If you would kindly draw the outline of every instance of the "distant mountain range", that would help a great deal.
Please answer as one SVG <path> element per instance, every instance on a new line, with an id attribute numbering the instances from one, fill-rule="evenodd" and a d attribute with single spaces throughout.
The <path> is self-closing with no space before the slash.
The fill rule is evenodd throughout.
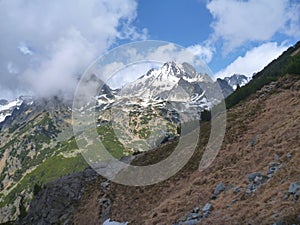
<path id="1" fill-rule="evenodd" d="M 218 79 L 214 82 L 207 74 L 199 74 L 190 64 L 186 63 L 167 62 L 160 69 L 151 69 L 144 75 L 121 89 L 113 90 L 106 85 L 103 86 L 103 90 L 98 97 L 99 108 L 104 109 L 111 105 L 118 104 L 123 104 L 125 98 L 127 103 L 130 99 L 134 101 L 138 100 L 141 104 L 150 104 L 164 101 L 175 102 L 185 102 L 190 107 L 198 107 L 200 111 L 206 109 L 210 109 L 213 105 L 218 103 L 223 97 L 216 95 L 216 90 L 217 88 L 221 90 L 225 98 L 235 90 L 237 86 L 243 86 L 250 80 L 245 76 L 236 74 L 231 77 L 227 77 L 224 79 Z M 211 99 L 207 99 L 209 95 Z"/>
<path id="2" fill-rule="evenodd" d="M 144 104 L 148 104 L 150 99 L 151 102 L 156 101 L 187 102 L 191 106 L 197 106 L 201 110 L 208 109 L 213 105 L 217 103 L 221 99 L 207 99 L 205 94 L 212 90 L 211 94 L 213 97 L 213 90 L 216 86 L 218 84 L 225 98 L 226 97 L 231 94 L 238 86 L 240 87 L 246 84 L 250 80 L 245 75 L 235 74 L 229 77 L 222 79 L 218 78 L 215 83 L 207 74 L 199 74 L 190 64 L 186 63 L 167 62 L 160 69 L 151 69 L 144 75 L 121 89 L 113 90 L 106 84 L 102 87 L 101 92 L 98 97 L 98 109 L 105 109 L 110 105 L 115 104 L 119 101 L 120 105 L 125 97 L 134 97 Z M 24 101 L 31 102 L 33 101 L 31 97 L 26 97 L 22 96 L 11 102 L 4 99 L 0 99 L 0 123 L 4 121 L 7 117 L 11 116 L 14 110 L 19 108 Z"/>

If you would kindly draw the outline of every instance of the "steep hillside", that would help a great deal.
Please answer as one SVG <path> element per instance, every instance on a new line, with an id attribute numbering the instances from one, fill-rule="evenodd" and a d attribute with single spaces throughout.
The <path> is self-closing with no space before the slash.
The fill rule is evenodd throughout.
<path id="1" fill-rule="evenodd" d="M 178 173 L 166 181 L 151 186 L 141 187 L 129 187 L 109 182 L 99 176 L 91 175 L 87 180 L 86 175 L 82 175 L 80 186 L 84 187 L 84 191 L 75 201 L 71 196 L 78 196 L 71 194 L 78 185 L 61 181 L 70 179 L 64 178 L 45 187 L 37 196 L 23 224 L 28 224 L 29 220 L 35 223 L 46 221 L 54 217 L 68 219 L 69 223 L 80 224 L 101 224 L 108 218 L 117 221 L 127 221 L 131 224 L 184 224 L 183 221 L 195 224 L 271 224 L 284 221 L 288 224 L 299 224 L 300 204 L 298 198 L 300 189 L 299 184 L 300 145 L 298 141 L 300 137 L 300 77 L 295 75 L 286 75 L 264 87 L 251 96 L 244 102 L 228 111 L 227 131 L 224 142 L 217 158 L 209 168 L 201 172 L 198 170 L 199 162 L 209 135 L 208 131 L 210 126 L 209 122 L 202 123 L 199 142 L 195 154 L 186 166 Z M 176 144 L 176 139 L 155 150 L 138 155 L 133 161 L 133 165 L 148 165 L 160 161 L 171 153 Z M 48 214 L 49 210 L 53 211 L 59 205 L 67 205 L 68 211 L 62 210 L 57 214 Z M 62 186 L 65 191 L 59 191 Z"/>
<path id="2" fill-rule="evenodd" d="M 110 183 L 109 191 L 104 195 L 111 200 L 110 217 L 117 221 L 129 221 L 129 224 L 171 224 L 185 219 L 194 208 L 199 207 L 200 211 L 209 202 L 213 207 L 205 219 L 201 218 L 203 224 L 271 224 L 277 221 L 283 220 L 295 223 L 300 212 L 300 203 L 298 199 L 298 193 L 289 192 L 290 185 L 294 182 L 299 182 L 300 145 L 298 141 L 300 137 L 300 76 L 287 75 L 270 84 L 251 96 L 246 102 L 228 111 L 228 127 L 223 145 L 217 158 L 208 169 L 202 172 L 198 172 L 198 163 L 208 136 L 202 131 L 199 147 L 190 161 L 183 170 L 167 181 L 149 187 L 129 187 Z M 100 181 L 96 185 L 92 184 L 82 198 L 74 215 L 74 224 L 84 224 L 84 221 L 91 221 L 91 224 L 101 224 L 101 210 L 103 206 L 98 201 L 104 193 L 100 187 Z M 174 143 L 136 158 L 133 163 L 140 165 L 152 164 L 164 158 L 171 150 Z M 97 212 L 91 211 L 91 205 Z M 210 125 L 205 123 L 205 128 Z M 197 218 L 197 213 L 193 216 Z"/>

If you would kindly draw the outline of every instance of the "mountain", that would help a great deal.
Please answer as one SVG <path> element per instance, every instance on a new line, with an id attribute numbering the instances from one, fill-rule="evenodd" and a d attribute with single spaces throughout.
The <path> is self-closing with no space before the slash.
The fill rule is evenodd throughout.
<path id="1" fill-rule="evenodd" d="M 97 101 L 96 109 L 99 110 L 98 123 L 98 127 L 109 127 L 110 130 L 113 124 L 122 130 L 118 138 L 123 147 L 123 151 L 126 155 L 146 151 L 158 145 L 156 143 L 169 141 L 179 136 L 180 124 L 185 120 L 200 119 L 200 114 L 205 110 L 209 110 L 214 105 L 219 103 L 223 98 L 221 90 L 226 97 L 233 91 L 226 81 L 213 82 L 211 78 L 206 74 L 199 74 L 193 67 L 187 63 L 181 63 L 173 62 L 166 62 L 161 68 L 149 70 L 146 74 L 119 90 L 112 90 L 108 87 L 105 87 L 106 93 L 102 92 L 96 97 Z M 219 96 L 217 90 L 220 90 Z M 182 117 L 180 114 L 186 114 Z M 123 122 L 129 120 L 129 123 Z"/>
<path id="2" fill-rule="evenodd" d="M 234 88 L 233 90 L 232 86 L 229 85 L 227 81 L 219 78 L 217 78 L 217 81 L 216 81 L 220 87 L 222 91 L 223 95 L 225 98 L 231 94 L 232 92 L 233 94 Z"/>
<path id="3" fill-rule="evenodd" d="M 187 63 L 183 63 L 181 64 L 173 61 L 165 63 L 160 69 L 152 69 L 135 81 L 126 86 L 120 91 L 120 95 L 125 96 L 135 96 L 144 99 L 164 100 L 178 102 L 185 102 L 191 105 L 203 105 L 203 102 L 210 102 L 212 105 L 208 105 L 204 108 L 210 108 L 211 106 L 221 101 L 223 97 L 217 95 L 217 90 L 221 89 L 221 90 L 226 97 L 234 91 L 224 82 L 218 87 L 219 82 L 215 82 L 206 74 L 201 74 L 196 71 L 194 67 Z M 209 95 L 209 99 L 207 99 Z"/>
<path id="4" fill-rule="evenodd" d="M 166 62 L 160 69 L 151 69 L 144 75 L 143 75 L 136 80 L 119 90 L 110 91 L 110 95 L 102 94 L 98 96 L 98 100 L 99 108 L 107 108 L 109 105 L 124 104 L 124 100 L 129 105 L 131 100 L 134 105 L 137 99 L 142 104 L 147 105 L 162 102 L 183 102 L 189 106 L 198 107 L 199 111 L 210 108 L 214 105 L 220 102 L 222 98 L 226 97 L 234 91 L 227 82 L 223 81 L 224 82 L 219 81 L 215 82 L 206 74 L 200 74 L 189 63 L 183 63 L 181 64 L 173 61 L 171 62 Z M 216 90 L 221 89 L 224 96 L 218 95 Z"/>
<path id="5" fill-rule="evenodd" d="M 146 99 L 158 99 L 174 101 L 191 101 L 191 97 L 196 94 L 200 95 L 203 91 L 199 84 L 200 82 L 207 83 L 212 82 L 212 81 L 207 74 L 202 75 L 197 72 L 192 66 L 186 63 L 180 64 L 173 61 L 165 63 L 160 69 L 151 69 L 148 73 L 144 75 L 121 90 L 121 95 L 124 96 L 128 95 L 130 96 L 134 96 Z"/>
<path id="6" fill-rule="evenodd" d="M 272 224 L 280 219 L 297 224 L 297 215 L 291 213 L 300 211 L 298 199 L 299 165 L 299 111 L 299 78 L 297 74 L 299 51 L 294 47 L 258 74 L 246 85 L 238 89 L 226 98 L 227 107 L 231 108 L 227 113 L 227 131 L 219 154 L 208 170 L 198 171 L 199 163 L 210 136 L 211 121 L 200 121 L 201 125 L 198 144 L 191 159 L 182 170 L 164 182 L 144 187 L 130 187 L 113 183 L 98 175 L 89 168 L 82 156 L 72 132 L 72 107 L 56 97 L 49 99 L 35 99 L 21 104 L 1 123 L 0 148 L 0 223 L 35 224 L 101 224 L 109 219 L 132 224 L 178 224 L 203 222 L 209 224 Z M 181 118 L 177 112 L 192 108 L 201 111 L 214 105 L 205 97 L 208 92 L 217 103 L 213 93 L 215 85 L 224 86 L 230 92 L 231 88 L 226 81 L 208 82 L 204 75 L 200 75 L 187 65 L 168 62 L 162 68 L 153 70 L 121 90 L 113 90 L 105 85 L 95 97 L 98 103 L 95 109 L 89 104 L 85 105 L 88 110 L 96 110 L 97 132 L 103 144 L 114 157 L 136 166 L 154 165 L 171 155 L 179 140 Z M 145 79 L 150 91 L 141 86 L 141 79 Z M 150 94 L 156 99 L 140 98 L 144 93 Z M 134 96 L 129 96 L 128 87 L 131 85 Z M 118 133 L 115 127 L 123 129 L 124 133 Z M 92 76 L 92 82 L 102 83 Z M 171 79 L 170 86 L 166 84 L 165 79 Z M 158 144 L 151 142 L 153 135 Z M 176 102 L 184 107 L 178 109 Z M 179 90 L 179 95 L 174 94 L 174 90 Z M 292 75 L 286 75 L 288 70 Z M 161 88 L 155 90 L 155 85 Z M 3 105 L 9 104 L 3 100 Z"/>
<path id="7" fill-rule="evenodd" d="M 217 157 L 206 170 L 199 171 L 199 162 L 210 136 L 210 122 L 202 121 L 198 145 L 191 159 L 182 170 L 167 180 L 154 185 L 142 187 L 125 186 L 113 183 L 96 174 L 89 169 L 60 178 L 44 185 L 37 192 L 34 199 L 31 203 L 27 216 L 20 220 L 20 224 L 46 224 L 50 223 L 101 224 L 109 219 L 132 224 L 234 224 L 299 224 L 299 214 L 300 210 L 299 199 L 300 190 L 299 169 L 299 128 L 300 103 L 299 99 L 300 81 L 300 73 L 296 72 L 299 53 L 298 48 L 294 47 L 269 65 L 245 86 L 237 90 L 225 100 L 231 103 L 227 115 L 227 129 L 223 144 Z M 177 144 L 176 140 L 172 140 L 152 150 L 136 155 L 130 164 L 139 166 L 152 165 L 165 159 L 172 153 Z M 152 91 L 153 96 L 161 94 L 156 91 Z M 248 90 L 245 95 L 243 90 Z M 238 101 L 234 100 L 238 96 Z"/>
<path id="8" fill-rule="evenodd" d="M 233 74 L 233 75 L 229 77 L 225 77 L 224 80 L 234 89 L 232 90 L 236 90 L 238 88 L 236 87 L 241 87 L 245 85 L 249 82 L 249 78 L 247 76 L 239 74 Z"/>
<path id="9" fill-rule="evenodd" d="M 24 100 L 22 97 L 20 97 L 13 101 L 9 102 L 6 100 L 0 100 L 0 123 L 4 121 L 5 121 L 6 118 L 12 115 L 12 114 L 15 109 L 19 109 L 19 108 L 22 104 Z"/>

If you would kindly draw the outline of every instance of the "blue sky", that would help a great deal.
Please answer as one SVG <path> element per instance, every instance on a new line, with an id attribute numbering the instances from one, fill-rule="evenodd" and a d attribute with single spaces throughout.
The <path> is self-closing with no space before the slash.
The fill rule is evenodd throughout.
<path id="1" fill-rule="evenodd" d="M 21 94 L 36 94 L 44 96 L 49 94 L 64 93 L 71 96 L 77 84 L 77 77 L 98 57 L 107 51 L 122 44 L 143 40 L 159 40 L 171 42 L 185 47 L 204 60 L 209 66 L 217 77 L 229 76 L 235 73 L 241 73 L 251 77 L 253 73 L 258 72 L 272 60 L 277 57 L 287 48 L 300 40 L 300 0 L 54 0 L 50 1 L 38 0 L 1 0 L 0 5 L 0 30 L 1 34 L 0 45 L 0 98 L 6 98 L 11 99 Z"/>
<path id="2" fill-rule="evenodd" d="M 138 2 L 138 11 L 137 9 L 138 16 L 135 24 L 140 27 L 145 27 L 149 30 L 149 34 L 152 39 L 164 40 L 180 44 L 184 46 L 189 46 L 206 40 L 212 31 L 210 24 L 212 21 L 212 16 L 206 8 L 206 5 L 196 0 L 165 0 L 161 1 L 157 0 L 142 0 Z"/>
<path id="3" fill-rule="evenodd" d="M 293 34 L 286 34 L 284 30 L 289 28 L 275 27 L 266 36 L 259 34 L 249 40 L 246 38 L 245 42 L 226 52 L 223 48 L 224 40 L 220 39 L 209 46 L 215 50 L 212 60 L 209 60 L 209 65 L 215 74 L 225 68 L 236 60 L 239 56 L 243 57 L 247 52 L 265 44 L 274 50 L 267 54 L 274 54 L 274 57 L 277 57 L 279 52 L 298 41 L 300 37 L 299 28 L 300 24 L 299 17 L 300 8 L 296 1 L 269 1 L 270 4 L 265 4 L 266 1 L 244 1 L 245 7 L 239 6 L 243 1 L 234 1 L 230 0 L 226 1 L 184 0 L 166 0 L 162 1 L 156 0 L 138 0 L 137 19 L 135 23 L 137 27 L 146 27 L 148 30 L 148 37 L 151 39 L 163 40 L 173 42 L 186 47 L 197 45 L 209 45 L 213 38 L 214 32 L 213 24 L 217 22 L 217 19 L 213 17 L 212 13 L 217 13 L 218 9 L 214 9 L 214 7 L 208 8 L 209 2 L 213 2 L 220 5 L 220 8 L 232 5 L 232 14 L 237 13 L 227 25 L 224 20 L 224 26 L 235 26 L 234 20 L 240 20 L 243 14 L 239 15 L 238 10 L 250 11 L 254 10 L 259 11 L 261 8 L 264 13 L 256 13 L 262 25 L 262 29 L 264 29 L 263 21 L 271 8 L 267 8 L 273 2 L 275 6 L 274 9 L 273 24 L 280 20 L 284 13 L 289 14 L 297 18 L 294 22 L 296 26 L 291 28 L 296 32 Z M 255 33 L 255 26 L 249 28 L 249 31 Z M 243 18 L 247 25 L 247 20 L 251 20 L 251 18 Z M 285 23 L 292 23 L 289 19 Z M 268 57 L 265 63 L 269 62 Z M 264 26 L 268 26 L 271 21 Z M 263 50 L 268 50 L 266 46 Z M 279 11 L 276 7 L 280 8 Z M 292 12 L 289 10 L 292 8 Z"/>

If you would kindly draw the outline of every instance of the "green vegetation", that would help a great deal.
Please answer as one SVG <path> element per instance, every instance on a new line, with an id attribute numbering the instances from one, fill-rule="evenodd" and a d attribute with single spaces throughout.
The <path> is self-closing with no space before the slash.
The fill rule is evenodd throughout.
<path id="1" fill-rule="evenodd" d="M 0 206 L 3 206 L 7 204 L 12 202 L 23 190 L 28 190 L 28 189 L 33 191 L 37 189 L 35 186 L 37 185 L 36 182 L 38 181 L 40 186 L 41 186 L 51 181 L 64 175 L 70 174 L 78 171 L 82 171 L 84 169 L 88 166 L 87 164 L 81 155 L 76 156 L 78 157 L 70 158 L 65 158 L 62 156 L 55 156 L 50 158 L 46 160 L 30 173 L 25 176 L 9 194 L 5 196 L 4 201 L 0 203 Z"/>
<path id="2" fill-rule="evenodd" d="M 36 183 L 33 188 L 33 195 L 36 196 L 41 190 L 42 189 L 41 185 L 40 185 Z"/>
<path id="3" fill-rule="evenodd" d="M 108 151 L 112 154 L 112 156 L 118 159 L 122 157 L 124 154 L 125 147 L 119 141 L 114 132 L 113 128 L 109 125 L 104 125 L 106 126 L 101 126 L 97 128 L 97 131 L 103 144 Z"/>
<path id="4" fill-rule="evenodd" d="M 260 72 L 256 74 L 250 82 L 246 85 L 238 89 L 225 100 L 227 108 L 230 108 L 237 104 L 242 100 L 243 100 L 260 89 L 265 85 L 277 80 L 280 77 L 288 73 L 295 74 L 300 74 L 300 55 L 299 51 L 296 55 L 292 55 L 300 48 L 300 41 L 293 47 L 291 47 L 282 54 L 278 59 L 274 60 Z"/>
<path id="5" fill-rule="evenodd" d="M 290 74 L 300 74 L 300 54 L 298 54 L 293 57 L 292 58 L 290 63 L 289 64 L 287 68 L 287 72 Z"/>
<path id="6" fill-rule="evenodd" d="M 145 139 L 149 138 L 151 134 L 150 130 L 146 128 L 142 128 L 139 132 L 139 136 L 141 139 Z"/>

